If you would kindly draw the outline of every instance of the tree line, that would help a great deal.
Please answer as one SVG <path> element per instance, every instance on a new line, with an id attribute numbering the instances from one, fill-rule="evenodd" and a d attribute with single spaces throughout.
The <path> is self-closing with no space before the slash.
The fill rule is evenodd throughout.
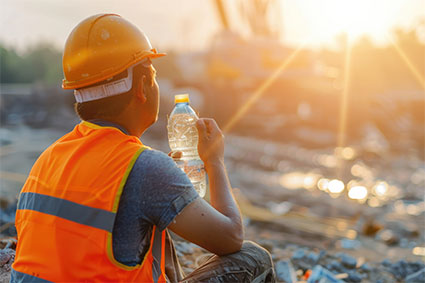
<path id="1" fill-rule="evenodd" d="M 0 43 L 0 83 L 34 83 L 39 82 L 48 85 L 56 85 L 60 83 L 62 79 L 62 68 L 61 64 L 62 60 L 62 54 L 51 43 L 40 43 L 30 48 L 22 54 L 19 54 L 14 48 L 8 47 Z"/>

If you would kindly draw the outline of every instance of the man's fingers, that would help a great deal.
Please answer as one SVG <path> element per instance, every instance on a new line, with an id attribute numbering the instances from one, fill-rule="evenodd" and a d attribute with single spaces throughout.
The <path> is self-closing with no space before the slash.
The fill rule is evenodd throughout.
<path id="1" fill-rule="evenodd" d="M 169 156 L 174 159 L 178 159 L 182 157 L 183 155 L 184 154 L 180 151 L 172 151 L 168 153 L 168 157 Z"/>
<path id="2" fill-rule="evenodd" d="M 214 138 L 218 136 L 223 136 L 223 135 L 215 120 L 210 118 L 199 118 L 196 124 L 198 131 L 199 137 L 204 140 Z"/>
<path id="3" fill-rule="evenodd" d="M 205 122 L 207 126 L 207 130 L 208 134 L 212 135 L 221 134 L 221 131 L 216 122 L 214 119 L 205 119 Z"/>
<path id="4" fill-rule="evenodd" d="M 204 121 L 206 119 L 198 119 L 196 123 L 196 125 L 198 132 L 199 137 L 203 139 L 205 138 L 207 134 L 207 130 L 206 125 Z"/>

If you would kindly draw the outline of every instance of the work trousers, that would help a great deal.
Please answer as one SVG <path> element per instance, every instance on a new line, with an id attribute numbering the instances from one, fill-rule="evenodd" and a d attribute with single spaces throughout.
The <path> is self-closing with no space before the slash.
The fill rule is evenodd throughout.
<path id="1" fill-rule="evenodd" d="M 189 274 L 185 275 L 179 263 L 173 243 L 168 234 L 167 245 L 166 261 L 168 260 L 166 271 L 167 276 L 170 282 L 180 282 L 184 283 L 201 282 L 252 282 L 256 283 L 265 282 L 275 282 L 275 276 L 273 264 L 270 253 L 259 245 L 251 241 L 244 241 L 243 245 L 240 251 L 235 253 L 224 256 L 211 255 L 206 255 L 197 268 Z"/>

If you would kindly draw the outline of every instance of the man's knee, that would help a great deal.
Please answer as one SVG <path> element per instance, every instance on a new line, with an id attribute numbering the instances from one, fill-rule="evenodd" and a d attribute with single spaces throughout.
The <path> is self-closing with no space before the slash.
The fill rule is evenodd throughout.
<path id="1" fill-rule="evenodd" d="M 275 278 L 273 265 L 270 253 L 265 249 L 259 245 L 251 241 L 244 241 L 241 250 L 238 252 L 224 256 L 220 256 L 214 255 L 210 257 L 196 270 L 184 279 L 183 282 L 197 282 L 201 281 L 226 282 L 275 282 Z"/>
<path id="2" fill-rule="evenodd" d="M 244 241 L 241 251 L 245 256 L 246 260 L 255 262 L 254 277 L 252 281 L 257 283 L 262 282 L 275 282 L 275 276 L 273 262 L 270 253 L 264 248 L 254 242 L 250 241 Z M 250 260 L 247 259 L 250 258 Z"/>
<path id="3" fill-rule="evenodd" d="M 252 241 L 245 240 L 243 243 L 242 248 L 241 250 L 245 250 L 256 253 L 263 256 L 270 257 L 270 253 L 264 248 L 258 244 Z"/>
<path id="4" fill-rule="evenodd" d="M 241 252 L 244 253 L 248 254 L 256 259 L 256 261 L 259 261 L 271 267 L 273 266 L 271 255 L 267 250 L 256 243 L 252 241 L 244 241 L 242 247 Z"/>

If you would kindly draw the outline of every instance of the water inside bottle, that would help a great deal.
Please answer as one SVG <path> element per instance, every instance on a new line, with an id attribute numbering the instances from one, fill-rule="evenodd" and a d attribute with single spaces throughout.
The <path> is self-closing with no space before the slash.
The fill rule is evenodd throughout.
<path id="1" fill-rule="evenodd" d="M 203 162 L 200 160 L 197 149 L 198 139 L 198 133 L 195 125 L 197 117 L 188 113 L 175 113 L 169 118 L 168 125 L 168 137 L 170 148 L 174 151 L 180 151 L 184 154 L 180 160 L 176 161 L 177 166 L 187 174 L 195 189 L 201 197 L 204 197 L 206 192 L 206 174 Z"/>
<path id="2" fill-rule="evenodd" d="M 174 151 L 179 151 L 183 152 L 183 158 L 197 156 L 198 133 L 195 125 L 196 121 L 196 117 L 190 114 L 184 113 L 179 114 L 175 114 L 169 118 L 168 127 L 168 137 L 170 148 Z"/>

